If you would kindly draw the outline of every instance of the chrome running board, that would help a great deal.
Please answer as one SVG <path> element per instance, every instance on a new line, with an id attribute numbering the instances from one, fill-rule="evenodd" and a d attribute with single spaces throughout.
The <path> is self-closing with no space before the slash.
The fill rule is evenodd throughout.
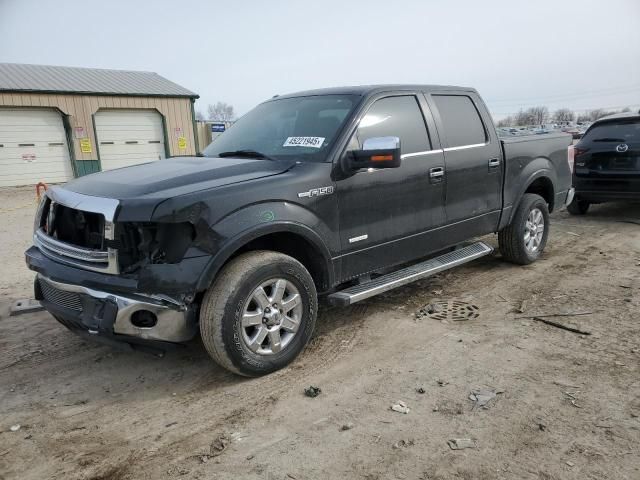
<path id="1" fill-rule="evenodd" d="M 467 246 L 385 275 L 379 277 L 373 280 L 330 294 L 327 298 L 332 305 L 347 306 L 387 291 L 436 274 L 471 261 L 489 254 L 494 250 L 482 241 Z"/>

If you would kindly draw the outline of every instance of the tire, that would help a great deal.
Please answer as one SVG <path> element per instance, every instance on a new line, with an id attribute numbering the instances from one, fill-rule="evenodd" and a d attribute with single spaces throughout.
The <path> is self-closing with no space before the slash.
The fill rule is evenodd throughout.
<path id="1" fill-rule="evenodd" d="M 202 340 L 208 353 L 218 364 L 236 374 L 252 377 L 264 375 L 282 368 L 292 362 L 308 343 L 313 333 L 317 315 L 318 303 L 316 290 L 312 277 L 301 263 L 287 255 L 270 251 L 254 251 L 238 256 L 226 265 L 204 296 L 200 316 L 200 327 Z M 277 285 L 285 285 L 279 297 Z M 254 295 L 260 289 L 265 295 Z M 252 326 L 243 325 L 243 319 Z M 292 310 L 285 310 L 293 305 Z M 298 320 L 296 328 L 294 319 Z"/>
<path id="2" fill-rule="evenodd" d="M 589 202 L 583 200 L 579 200 L 576 196 L 572 201 L 567 207 L 568 212 L 573 215 L 582 215 L 586 214 L 590 206 Z"/>
<path id="3" fill-rule="evenodd" d="M 499 232 L 499 242 L 500 250 L 504 259 L 510 262 L 522 265 L 530 264 L 537 260 L 541 255 L 546 245 L 549 232 L 549 218 L 548 207 L 544 199 L 539 195 L 527 193 L 523 197 L 511 222 L 506 228 Z M 532 229 L 534 225 L 530 221 L 530 215 L 536 211 L 540 212 L 543 230 L 538 238 L 536 233 L 537 242 L 531 238 Z M 529 243 L 526 242 L 528 237 Z"/>

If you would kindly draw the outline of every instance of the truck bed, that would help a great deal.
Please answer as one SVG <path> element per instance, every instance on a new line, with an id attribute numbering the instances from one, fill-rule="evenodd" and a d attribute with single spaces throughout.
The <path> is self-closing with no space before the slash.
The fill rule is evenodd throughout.
<path id="1" fill-rule="evenodd" d="M 503 205 L 505 210 L 511 210 L 515 202 L 521 197 L 523 190 L 535 176 L 545 173 L 551 178 L 556 207 L 559 199 L 564 199 L 571 186 L 571 172 L 568 160 L 568 148 L 572 142 L 571 135 L 563 133 L 553 133 L 541 135 L 531 135 L 500 139 L 502 146 L 505 162 Z"/>

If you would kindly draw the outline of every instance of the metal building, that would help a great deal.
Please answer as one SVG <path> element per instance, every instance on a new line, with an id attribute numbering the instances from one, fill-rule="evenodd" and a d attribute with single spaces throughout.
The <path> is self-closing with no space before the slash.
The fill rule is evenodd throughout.
<path id="1" fill-rule="evenodd" d="M 47 183 L 65 182 L 73 177 L 173 156 L 195 155 L 198 150 L 193 105 L 198 95 L 152 72 L 128 71 L 0 63 L 0 186 L 30 185 L 43 181 Z"/>

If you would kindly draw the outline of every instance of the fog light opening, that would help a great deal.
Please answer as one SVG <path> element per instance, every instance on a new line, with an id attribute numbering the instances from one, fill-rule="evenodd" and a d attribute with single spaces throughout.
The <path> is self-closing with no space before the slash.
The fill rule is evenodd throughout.
<path id="1" fill-rule="evenodd" d="M 133 325 L 139 328 L 150 328 L 154 327 L 157 323 L 157 318 L 156 314 L 148 310 L 138 310 L 132 314 L 130 320 Z"/>

